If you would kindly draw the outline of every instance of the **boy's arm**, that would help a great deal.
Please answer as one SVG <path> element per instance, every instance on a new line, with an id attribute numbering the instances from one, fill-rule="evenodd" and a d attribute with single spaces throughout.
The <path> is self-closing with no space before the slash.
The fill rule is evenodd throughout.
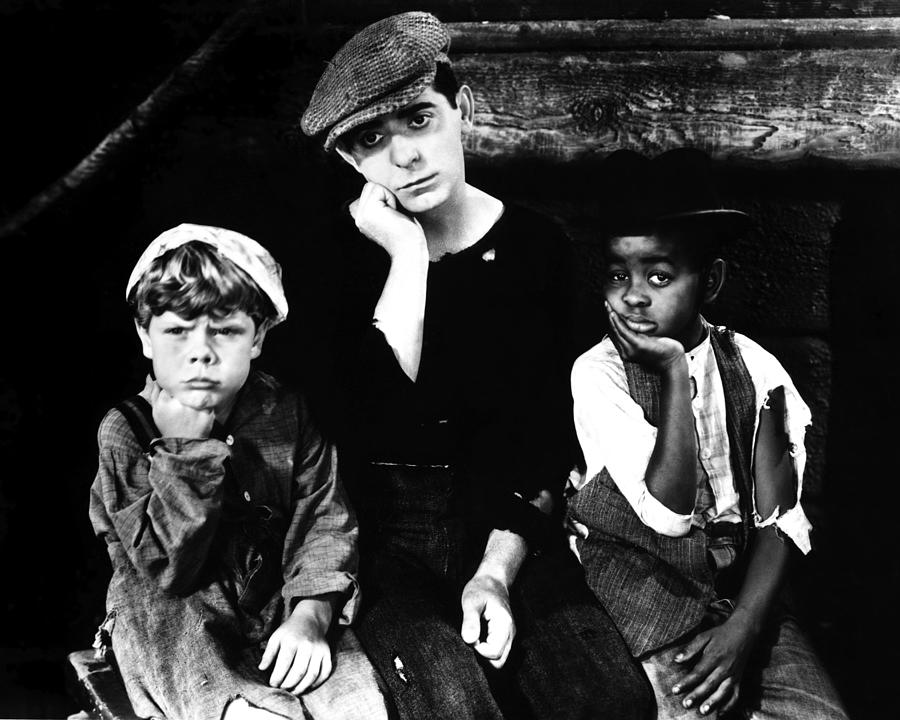
<path id="1" fill-rule="evenodd" d="M 333 667 L 332 652 L 326 636 L 335 616 L 340 613 L 344 599 L 342 593 L 328 593 L 320 596 L 304 598 L 298 601 L 290 614 L 269 639 L 258 667 L 262 672 L 272 667 L 269 683 L 271 687 L 279 687 L 298 695 L 321 685 L 331 674 Z"/>
<path id="2" fill-rule="evenodd" d="M 648 491 L 672 512 L 684 515 L 692 513 L 696 500 L 697 478 L 697 448 L 696 433 L 691 403 L 691 388 L 687 362 L 681 344 L 669 338 L 648 336 L 632 331 L 623 319 L 607 305 L 612 336 L 623 359 L 637 362 L 658 373 L 661 379 L 659 424 L 655 443 L 644 478 Z"/>
<path id="3" fill-rule="evenodd" d="M 673 693 L 686 692 L 685 707 L 699 707 L 702 714 L 716 707 L 727 709 L 733 705 L 739 693 L 740 681 L 750 653 L 765 623 L 786 573 L 792 547 L 782 538 L 773 524 L 757 530 L 751 546 L 748 569 L 737 598 L 735 610 L 722 625 L 700 634 L 686 646 L 675 660 L 684 663 L 695 662 L 694 668 L 673 688 Z M 764 516 L 770 516 L 778 507 L 782 513 L 796 502 L 795 478 L 789 450 L 789 441 L 784 428 L 784 388 L 778 388 L 770 394 L 768 407 L 761 410 L 754 465 L 757 506 Z"/>
<path id="4" fill-rule="evenodd" d="M 96 533 L 116 537 L 132 563 L 141 574 L 157 582 L 162 589 L 174 593 L 188 592 L 203 566 L 217 529 L 222 506 L 224 463 L 230 448 L 222 441 L 210 439 L 161 439 L 154 442 L 150 452 L 144 456 L 123 414 L 112 410 L 104 419 L 98 432 L 99 454 L 98 472 L 92 488 L 90 514 Z"/>
<path id="5" fill-rule="evenodd" d="M 295 458 L 292 497 L 293 508 L 283 550 L 283 574 L 285 582 L 282 592 L 287 610 L 292 611 L 302 600 L 336 593 L 341 599 L 333 616 L 342 624 L 349 624 L 355 616 L 359 593 L 357 576 L 358 564 L 358 525 L 339 476 L 336 447 L 323 438 L 313 423 L 305 402 L 297 400 L 299 434 Z"/>

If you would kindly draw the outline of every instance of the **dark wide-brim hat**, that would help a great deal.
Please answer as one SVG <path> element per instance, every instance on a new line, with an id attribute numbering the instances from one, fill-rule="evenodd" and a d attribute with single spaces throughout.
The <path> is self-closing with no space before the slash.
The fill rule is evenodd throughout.
<path id="1" fill-rule="evenodd" d="M 700 229 L 713 231 L 724 241 L 744 235 L 753 222 L 750 216 L 739 210 L 724 207 L 718 194 L 710 156 L 701 150 L 693 148 L 677 148 L 663 153 L 651 159 L 633 150 L 617 150 L 602 162 L 597 190 L 601 207 L 601 224 L 605 237 L 648 234 L 662 231 Z"/>
<path id="2" fill-rule="evenodd" d="M 304 133 L 310 136 L 324 135 L 324 148 L 331 151 L 340 136 L 364 123 L 406 106 L 433 83 L 438 62 L 448 63 L 449 32 L 433 14 L 415 11 L 390 16 L 367 26 L 350 39 L 333 57 L 317 84 L 300 124 Z"/>

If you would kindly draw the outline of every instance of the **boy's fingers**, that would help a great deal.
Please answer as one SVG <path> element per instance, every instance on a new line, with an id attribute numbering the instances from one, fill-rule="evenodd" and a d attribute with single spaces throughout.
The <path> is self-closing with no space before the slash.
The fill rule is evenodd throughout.
<path id="1" fill-rule="evenodd" d="M 688 693 L 683 702 L 684 706 L 697 708 L 703 705 L 712 692 L 726 679 L 724 672 L 720 668 L 715 668 L 712 672 L 707 675 L 690 693 Z"/>
<path id="2" fill-rule="evenodd" d="M 689 661 L 695 657 L 699 653 L 700 653 L 707 643 L 708 639 L 704 633 L 701 633 L 684 646 L 678 654 L 674 658 L 675 663 L 684 663 Z"/>
<path id="3" fill-rule="evenodd" d="M 700 714 L 704 715 L 716 708 L 722 706 L 725 701 L 729 701 L 734 692 L 734 684 L 731 678 L 726 678 L 705 701 L 700 704 L 699 709 Z"/>
<path id="4" fill-rule="evenodd" d="M 329 678 L 333 670 L 333 663 L 330 649 L 324 654 L 323 658 L 321 670 L 318 677 L 309 689 L 311 690 L 317 688 Z"/>
<path id="5" fill-rule="evenodd" d="M 305 686 L 301 687 L 311 665 L 310 648 L 306 647 L 300 647 L 294 655 L 289 671 L 281 684 L 282 689 L 287 689 L 293 692 L 302 692 Z"/>
<path id="6" fill-rule="evenodd" d="M 272 635 L 267 643 L 261 660 L 258 666 L 258 670 L 265 670 L 269 667 L 276 656 L 279 648 L 280 642 L 277 633 Z"/>
<path id="7" fill-rule="evenodd" d="M 280 648 L 278 653 L 274 668 L 270 677 L 269 685 L 273 687 L 282 687 L 283 682 L 293 662 L 295 654 L 295 648 L 285 645 Z"/>
<path id="8" fill-rule="evenodd" d="M 314 682 L 318 679 L 321 672 L 322 662 L 322 657 L 321 653 L 316 652 L 308 659 L 306 668 L 299 682 L 293 690 L 295 694 L 300 694 L 304 692 L 312 686 Z"/>

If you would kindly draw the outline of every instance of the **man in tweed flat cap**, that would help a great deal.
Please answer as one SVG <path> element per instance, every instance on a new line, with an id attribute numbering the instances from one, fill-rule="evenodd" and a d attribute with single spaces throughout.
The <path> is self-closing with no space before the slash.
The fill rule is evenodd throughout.
<path id="1" fill-rule="evenodd" d="M 401 718 L 640 718 L 652 715 L 651 689 L 611 622 L 586 585 L 580 565 L 568 549 L 559 518 L 561 491 L 573 462 L 569 372 L 567 241 L 555 224 L 528 209 L 507 203 L 467 183 L 462 137 L 473 128 L 474 100 L 470 87 L 458 85 L 448 61 L 449 32 L 432 14 L 412 12 L 389 17 L 360 30 L 328 63 L 300 123 L 306 134 L 318 137 L 363 177 L 364 187 L 338 219 L 333 241 L 340 244 L 346 288 L 335 367 L 345 393 L 343 451 L 361 524 L 363 604 L 358 630 L 366 650 L 391 690 Z"/>

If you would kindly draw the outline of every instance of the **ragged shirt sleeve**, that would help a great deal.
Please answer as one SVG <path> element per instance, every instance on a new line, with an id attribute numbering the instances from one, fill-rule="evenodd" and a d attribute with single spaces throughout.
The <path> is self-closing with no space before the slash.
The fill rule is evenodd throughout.
<path id="1" fill-rule="evenodd" d="M 736 333 L 735 338 L 756 390 L 756 415 L 754 437 L 758 434 L 760 411 L 767 406 L 770 393 L 779 387 L 784 388 L 784 427 L 787 435 L 796 481 L 796 503 L 789 509 L 777 508 L 770 517 L 764 518 L 757 512 L 754 496 L 754 520 L 757 527 L 765 527 L 773 524 L 793 541 L 805 555 L 811 550 L 810 535 L 812 527 L 801 504 L 804 474 L 806 462 L 805 434 L 812 421 L 811 412 L 797 390 L 790 376 L 775 356 L 747 337 Z"/>
<path id="2" fill-rule="evenodd" d="M 663 535 L 677 538 L 690 532 L 692 514 L 683 515 L 674 512 L 652 495 L 644 479 L 656 441 L 657 431 L 645 418 L 642 409 L 630 396 L 624 368 L 611 341 L 607 339 L 578 358 L 573 367 L 571 378 L 576 432 L 586 462 L 586 472 L 578 489 L 606 468 L 616 485 L 644 524 Z"/>
<path id="3" fill-rule="evenodd" d="M 359 603 L 358 564 L 358 528 L 356 518 L 339 477 L 336 447 L 324 439 L 313 424 L 305 403 L 299 402 L 299 430 L 292 491 L 293 510 L 284 545 L 283 564 L 285 582 L 282 591 L 287 611 L 291 610 L 298 599 L 336 592 L 342 594 L 344 599 L 339 618 L 339 624 L 347 625 L 355 618 Z"/>
<path id="4" fill-rule="evenodd" d="M 149 454 L 143 452 L 123 415 L 112 409 L 105 417 L 98 431 L 99 459 L 98 471 L 91 490 L 90 517 L 96 533 L 108 542 L 119 542 L 130 561 L 141 574 L 157 582 L 163 590 L 178 594 L 190 592 L 194 581 L 203 566 L 217 530 L 222 508 L 224 467 L 230 451 L 225 443 L 215 439 L 182 439 L 168 438 L 155 440 Z"/>

